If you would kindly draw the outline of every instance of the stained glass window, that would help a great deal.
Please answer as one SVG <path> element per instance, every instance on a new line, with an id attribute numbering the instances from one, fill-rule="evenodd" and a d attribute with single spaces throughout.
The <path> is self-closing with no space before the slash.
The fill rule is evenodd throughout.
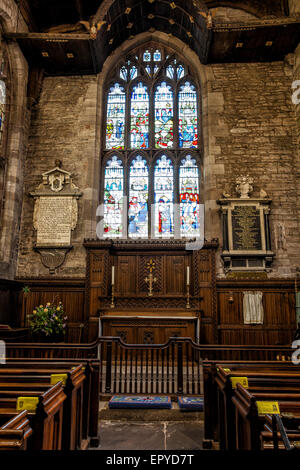
<path id="1" fill-rule="evenodd" d="M 200 223 L 199 208 L 199 170 L 195 158 L 194 160 L 189 154 L 181 163 L 179 170 L 179 180 L 180 202 L 180 214 L 181 236 L 186 237 L 192 237 L 199 236 Z"/>
<path id="2" fill-rule="evenodd" d="M 177 68 L 177 79 L 182 79 L 180 78 L 184 77 L 185 73 L 185 68 L 181 65 L 180 64 Z"/>
<path id="3" fill-rule="evenodd" d="M 6 89 L 5 82 L 1 80 L 0 81 L 0 143 L 1 145 L 3 132 L 4 126 L 5 113 L 6 93 Z"/>
<path id="4" fill-rule="evenodd" d="M 105 211 L 105 237 L 115 238 L 127 235 L 132 239 L 152 237 L 167 237 L 179 236 L 189 238 L 200 236 L 199 170 L 196 160 L 198 144 L 198 90 L 192 80 L 191 71 L 183 57 L 170 49 L 153 41 L 132 50 L 108 76 L 109 86 L 106 98 L 107 113 L 106 128 L 106 145 L 104 153 L 108 154 L 103 168 Z M 175 202 L 179 202 L 179 213 L 175 215 Z M 172 160 L 180 161 L 178 167 L 173 165 Z M 174 194 L 175 187 L 179 194 Z"/>
<path id="5" fill-rule="evenodd" d="M 173 91 L 171 87 L 166 82 L 162 82 L 157 88 L 155 94 L 155 144 L 156 148 L 168 148 L 173 146 Z"/>
<path id="6" fill-rule="evenodd" d="M 158 50 L 156 50 L 153 55 L 153 58 L 154 62 L 158 62 L 161 61 L 161 52 Z"/>
<path id="7" fill-rule="evenodd" d="M 124 171 L 122 161 L 115 156 L 113 156 L 111 160 L 108 161 L 105 168 L 104 187 L 104 237 L 114 238 L 122 236 L 123 199 Z"/>
<path id="8" fill-rule="evenodd" d="M 130 166 L 129 193 L 128 223 L 128 233 L 130 237 L 140 237 L 144 238 L 148 236 L 148 186 L 149 174 L 147 162 L 141 156 L 137 156 L 132 162 Z"/>
<path id="9" fill-rule="evenodd" d="M 130 78 L 131 80 L 135 79 L 138 75 L 138 70 L 136 66 L 132 66 L 130 70 Z"/>
<path id="10" fill-rule="evenodd" d="M 134 87 L 131 96 L 131 122 L 130 137 L 131 147 L 137 149 L 141 149 L 148 148 L 149 144 L 149 95 L 146 86 L 141 82 L 136 86 Z"/>
<path id="11" fill-rule="evenodd" d="M 169 65 L 168 67 L 167 65 L 166 72 L 167 77 L 173 79 L 174 77 L 174 72 L 175 74 L 174 67 L 171 65 Z"/>
<path id="12" fill-rule="evenodd" d="M 124 65 L 122 68 L 121 66 L 120 73 L 120 78 L 121 78 L 126 81 L 127 81 L 128 73 L 127 69 Z"/>
<path id="13" fill-rule="evenodd" d="M 125 116 L 126 96 L 123 88 L 117 83 L 110 89 L 108 94 L 107 103 L 107 113 L 106 136 L 106 149 L 124 149 L 125 121 Z"/>
<path id="14" fill-rule="evenodd" d="M 180 89 L 178 100 L 179 104 L 179 146 L 185 148 L 193 148 L 197 147 L 198 143 L 197 103 L 197 94 L 194 86 L 190 82 L 186 82 Z"/>
<path id="15" fill-rule="evenodd" d="M 152 55 L 150 51 L 148 50 L 146 50 L 143 55 L 143 58 L 144 62 L 150 62 L 151 60 Z"/>
<path id="16" fill-rule="evenodd" d="M 174 190 L 174 175 L 172 161 L 166 156 L 164 155 L 157 160 L 154 171 L 154 197 L 155 209 L 154 232 L 155 236 L 170 237 L 174 232 L 174 216 L 173 212 Z"/>

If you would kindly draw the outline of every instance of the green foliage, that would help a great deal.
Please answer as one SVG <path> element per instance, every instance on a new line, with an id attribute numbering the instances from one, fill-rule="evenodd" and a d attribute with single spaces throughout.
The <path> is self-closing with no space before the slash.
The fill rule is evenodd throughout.
<path id="1" fill-rule="evenodd" d="M 27 316 L 31 334 L 33 335 L 37 334 L 41 334 L 47 336 L 51 336 L 56 335 L 65 334 L 66 323 L 67 317 L 65 315 L 62 303 L 60 301 L 57 306 L 48 302 L 45 306 L 41 305 L 34 310 L 32 314 Z"/>

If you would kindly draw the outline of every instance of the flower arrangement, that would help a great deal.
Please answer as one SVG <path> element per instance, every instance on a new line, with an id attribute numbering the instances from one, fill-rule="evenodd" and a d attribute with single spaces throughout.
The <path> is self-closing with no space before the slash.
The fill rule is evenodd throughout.
<path id="1" fill-rule="evenodd" d="M 45 306 L 41 305 L 35 309 L 31 315 L 28 315 L 28 320 L 30 331 L 33 336 L 38 334 L 49 337 L 50 336 L 59 336 L 65 334 L 67 316 L 65 316 L 64 309 L 61 301 L 58 305 L 52 304 L 49 301 Z"/>

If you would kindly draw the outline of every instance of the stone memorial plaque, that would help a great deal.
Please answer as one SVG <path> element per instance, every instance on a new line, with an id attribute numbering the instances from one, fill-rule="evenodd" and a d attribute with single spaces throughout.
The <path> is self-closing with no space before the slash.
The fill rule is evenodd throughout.
<path id="1" fill-rule="evenodd" d="M 78 199 L 82 194 L 72 180 L 70 173 L 61 168 L 62 162 L 56 159 L 54 168 L 42 174 L 43 181 L 36 190 L 29 194 L 35 199 L 34 207 L 33 222 L 34 227 L 37 232 L 36 244 L 34 249 L 40 253 L 41 259 L 45 267 L 49 268 L 49 273 L 54 274 L 59 267 L 64 263 L 67 252 L 72 248 L 71 241 L 71 234 L 77 225 L 78 215 Z"/>
<path id="2" fill-rule="evenodd" d="M 248 175 L 241 175 L 236 178 L 236 185 L 235 190 L 240 197 L 232 197 L 226 188 L 222 193 L 222 198 L 217 201 L 221 208 L 223 232 L 223 244 L 222 257 L 224 264 L 224 269 L 225 273 L 232 271 L 243 271 L 243 273 L 262 271 L 270 272 L 274 254 L 271 249 L 270 225 L 269 218 L 271 200 L 265 190 L 261 188 L 259 192 L 259 196 L 249 197 L 254 189 L 253 185 L 254 181 L 252 177 Z"/>
<path id="3" fill-rule="evenodd" d="M 69 246 L 71 242 L 72 213 L 73 205 L 73 197 L 61 197 L 57 196 L 55 197 L 40 197 L 37 205 L 37 209 L 35 219 L 35 225 L 37 229 L 37 245 L 65 246 Z"/>
<path id="4" fill-rule="evenodd" d="M 232 221 L 232 232 L 233 250 L 262 250 L 261 228 L 260 215 L 260 211 L 254 206 L 242 205 L 244 206 L 235 206 L 231 213 Z"/>

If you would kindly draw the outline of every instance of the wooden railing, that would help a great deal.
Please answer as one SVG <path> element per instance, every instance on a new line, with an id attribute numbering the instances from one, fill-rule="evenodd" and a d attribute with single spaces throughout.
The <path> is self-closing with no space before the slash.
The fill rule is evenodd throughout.
<path id="1" fill-rule="evenodd" d="M 124 343 L 117 337 L 103 337 L 99 339 L 100 345 L 100 374 L 101 378 L 100 389 L 102 394 L 147 394 L 198 395 L 203 393 L 202 367 L 201 363 L 203 359 L 232 360 L 262 360 L 266 361 L 275 360 L 290 360 L 292 350 L 290 346 L 259 346 L 199 345 L 195 343 L 189 338 L 170 338 L 165 345 L 129 345 Z"/>
<path id="2" fill-rule="evenodd" d="M 72 358 L 93 358 L 98 359 L 99 339 L 92 343 L 78 343 L 80 344 L 72 343 L 6 343 L 6 356 L 9 358 L 43 358 L 47 359 Z"/>
<path id="3" fill-rule="evenodd" d="M 36 343 L 8 343 L 6 347 L 7 357 L 64 358 L 89 358 L 98 359 L 100 364 L 100 391 L 101 395 L 124 394 L 147 394 L 198 395 L 203 393 L 202 367 L 201 363 L 203 359 L 214 360 L 266 361 L 283 360 L 289 361 L 293 352 L 290 346 L 236 345 L 198 345 L 189 338 L 170 338 L 166 344 L 152 345 L 131 345 L 123 343 L 119 337 L 102 337 L 90 344 L 74 344 L 62 343 L 58 344 Z"/>

